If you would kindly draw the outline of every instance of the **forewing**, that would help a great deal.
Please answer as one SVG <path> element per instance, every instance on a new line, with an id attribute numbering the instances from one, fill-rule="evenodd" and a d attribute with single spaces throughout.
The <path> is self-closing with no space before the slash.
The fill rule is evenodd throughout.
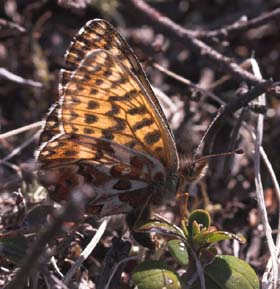
<path id="1" fill-rule="evenodd" d="M 100 49 L 108 51 L 111 55 L 120 61 L 130 72 L 136 76 L 140 82 L 143 90 L 144 90 L 153 104 L 156 108 L 163 126 L 168 132 L 165 133 L 166 140 L 170 154 L 172 151 L 173 156 L 169 158 L 172 163 L 168 164 L 173 168 L 178 167 L 178 160 L 174 138 L 171 130 L 157 98 L 154 93 L 137 57 L 131 48 L 115 28 L 109 23 L 101 19 L 95 19 L 87 22 L 80 30 L 71 43 L 65 56 L 66 65 L 67 71 L 73 71 L 77 69 L 79 65 L 85 58 L 87 54 L 95 49 Z M 64 71 L 61 72 L 61 90 L 63 91 L 70 78 L 71 74 Z"/>
<path id="2" fill-rule="evenodd" d="M 73 71 L 77 68 L 80 62 L 84 59 L 87 54 L 95 49 L 103 49 L 107 51 L 116 58 L 133 73 L 135 74 L 140 81 L 147 92 L 153 100 L 164 118 L 164 115 L 158 102 L 152 90 L 149 82 L 145 74 L 137 57 L 125 40 L 111 24 L 101 19 L 93 19 L 95 20 L 88 21 L 80 30 L 71 43 L 65 56 L 66 66 L 67 69 Z M 62 82 L 64 85 L 70 80 L 66 75 Z"/>
<path id="3" fill-rule="evenodd" d="M 136 150 L 150 155 L 160 160 L 168 169 L 177 170 L 177 154 L 164 121 L 158 112 L 157 108 L 146 93 L 138 79 L 118 60 L 105 50 L 95 50 L 87 55 L 76 70 L 72 75 L 64 90 L 64 95 L 60 100 L 62 124 L 65 133 L 72 133 L 91 136 L 108 140 L 127 146 Z"/>

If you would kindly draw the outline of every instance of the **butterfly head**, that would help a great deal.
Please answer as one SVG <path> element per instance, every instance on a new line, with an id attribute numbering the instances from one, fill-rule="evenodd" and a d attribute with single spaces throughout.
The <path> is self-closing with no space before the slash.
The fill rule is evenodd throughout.
<path id="1" fill-rule="evenodd" d="M 181 178 L 180 186 L 183 187 L 187 184 L 195 183 L 199 181 L 202 177 L 204 177 L 207 171 L 208 167 L 208 161 L 210 158 L 214 158 L 222 156 L 229 156 L 235 154 L 242 154 L 244 150 L 240 149 L 236 149 L 236 150 L 228 152 L 216 154 L 207 155 L 199 158 L 194 158 L 190 160 L 185 158 L 182 158 L 180 164 L 180 180 Z"/>
<path id="2" fill-rule="evenodd" d="M 203 158 L 195 160 L 183 159 L 182 159 L 180 163 L 180 174 L 182 185 L 194 183 L 198 182 L 205 175 L 207 171 L 208 165 L 208 160 Z"/>

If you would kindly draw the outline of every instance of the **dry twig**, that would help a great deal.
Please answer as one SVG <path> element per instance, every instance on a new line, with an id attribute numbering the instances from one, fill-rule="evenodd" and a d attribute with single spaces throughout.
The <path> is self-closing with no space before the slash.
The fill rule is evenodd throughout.
<path id="1" fill-rule="evenodd" d="M 0 134 L 0 142 L 3 139 L 11 137 L 24 132 L 30 130 L 37 128 L 41 128 L 44 122 L 45 121 L 39 121 L 34 123 L 33 123 L 29 125 L 24 126 L 17 129 L 12 130 L 2 134 Z"/>
<path id="2" fill-rule="evenodd" d="M 251 73 L 243 69 L 230 58 L 225 56 L 221 54 L 217 51 L 206 44 L 202 41 L 195 37 L 193 33 L 172 21 L 171 19 L 163 15 L 142 0 L 130 0 L 135 7 L 150 18 L 154 22 L 164 28 L 166 32 L 170 34 L 170 37 L 173 37 L 185 45 L 188 45 L 196 53 L 203 57 L 207 58 L 216 64 L 217 66 L 231 74 L 241 81 L 245 81 L 252 85 L 262 84 L 266 81 L 255 76 Z"/>
<path id="3" fill-rule="evenodd" d="M 210 31 L 196 31 L 192 32 L 192 36 L 204 39 L 214 38 L 231 37 L 238 34 L 253 28 L 256 28 L 270 23 L 277 20 L 279 21 L 280 17 L 280 8 L 278 8 L 270 12 L 265 13 L 262 15 L 252 19 L 248 20 L 247 21 L 247 17 L 243 17 L 234 23 L 230 25 L 223 27 L 222 28 Z"/>
<path id="4" fill-rule="evenodd" d="M 38 88 L 42 88 L 43 86 L 43 84 L 39 82 L 34 81 L 29 79 L 25 79 L 13 73 L 12 73 L 6 69 L 0 67 L 0 76 L 5 77 L 5 78 L 17 83 L 25 85 L 27 85 Z"/>

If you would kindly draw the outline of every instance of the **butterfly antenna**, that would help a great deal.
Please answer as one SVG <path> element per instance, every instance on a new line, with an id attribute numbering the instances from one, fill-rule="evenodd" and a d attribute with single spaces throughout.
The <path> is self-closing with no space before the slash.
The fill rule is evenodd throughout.
<path id="1" fill-rule="evenodd" d="M 244 152 L 243 150 L 239 148 L 240 149 L 238 149 L 228 152 L 221 153 L 208 155 L 202 157 L 196 160 L 198 162 L 209 159 L 210 158 L 222 156 L 227 156 L 235 154 L 243 154 Z"/>
<path id="2" fill-rule="evenodd" d="M 222 111 L 220 108 L 219 110 L 214 119 L 213 119 L 208 127 L 204 133 L 200 141 L 198 146 L 197 147 L 193 156 L 194 161 L 195 160 L 200 151 L 205 139 L 208 134 L 210 130 L 213 126 L 214 124 L 220 116 Z"/>

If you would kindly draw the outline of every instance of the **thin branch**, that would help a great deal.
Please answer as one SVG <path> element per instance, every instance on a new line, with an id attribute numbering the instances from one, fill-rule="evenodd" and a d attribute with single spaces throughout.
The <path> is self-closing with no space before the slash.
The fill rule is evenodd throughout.
<path id="1" fill-rule="evenodd" d="M 177 80 L 182 83 L 187 85 L 196 90 L 202 92 L 200 93 L 204 94 L 218 102 L 220 104 L 225 105 L 226 103 L 218 97 L 218 96 L 194 83 L 187 79 L 173 72 L 162 66 L 157 63 L 153 63 L 152 65 L 157 69 L 167 75 Z M 278 200 L 279 200 L 280 203 L 280 188 L 274 171 L 271 164 L 268 159 L 267 155 L 262 146 L 261 145 L 260 150 L 261 156 L 268 170 L 273 182 Z M 280 210 L 279 212 L 278 223 L 278 227 L 277 246 L 279 252 L 280 254 L 280 245 L 279 247 L 280 241 Z M 242 124 L 250 133 L 254 141 L 256 137 L 254 133 L 251 128 L 247 126 L 245 122 L 242 122 Z M 251 59 L 248 59 L 241 64 L 242 67 L 247 69 L 247 68 L 251 67 Z M 220 82 L 230 79 L 230 75 L 225 77 Z M 277 87 L 277 83 L 275 83 L 273 87 Z"/>
<path id="2" fill-rule="evenodd" d="M 211 83 L 208 87 L 208 89 L 213 90 L 219 86 L 220 86 L 224 83 L 232 79 L 232 76 L 228 74 L 221 76 L 220 78 Z M 250 59 L 247 59 L 245 60 L 239 64 L 240 67 L 245 70 L 249 70 L 250 67 L 251 69 L 251 63 Z"/>
<path id="3" fill-rule="evenodd" d="M 251 101 L 255 99 L 260 95 L 265 92 L 271 87 L 272 83 L 268 80 L 267 82 L 259 84 L 250 90 L 248 92 L 236 97 L 225 105 L 220 107 L 222 108 L 221 109 L 219 113 L 219 117 L 218 121 L 214 122 L 208 131 L 207 139 L 209 139 L 213 138 L 213 134 L 216 135 L 218 131 L 224 120 L 230 116 L 232 116 L 235 112 L 243 107 L 248 105 Z M 206 140 L 205 143 L 205 150 L 207 151 L 211 145 L 212 143 Z"/>
<path id="4" fill-rule="evenodd" d="M 3 68 L 0 67 L 0 76 L 1 76 L 12 81 L 20 84 L 27 85 L 38 88 L 42 88 L 43 86 L 43 84 L 39 82 L 34 81 L 29 79 L 25 79 L 13 73 L 8 71 L 7 69 Z"/>
<path id="5" fill-rule="evenodd" d="M 19 32 L 22 33 L 26 32 L 26 29 L 18 24 L 14 22 L 8 21 L 4 19 L 1 18 L 0 21 L 0 30 L 4 30 L 6 28 L 10 28 L 14 29 Z"/>
<path id="6" fill-rule="evenodd" d="M 50 260 L 50 262 L 54 268 L 55 272 L 59 277 L 60 275 L 60 278 L 63 278 L 64 276 L 60 270 L 58 266 L 54 256 L 52 256 Z"/>
<path id="7" fill-rule="evenodd" d="M 0 164 L 3 164 L 1 163 L 6 162 L 13 157 L 18 154 L 26 147 L 38 138 L 40 134 L 40 132 L 38 132 L 33 135 L 26 140 L 19 146 L 17 147 L 10 153 L 2 159 L 0 160 Z"/>
<path id="8" fill-rule="evenodd" d="M 6 162 L 5 161 L 1 163 L 1 165 L 6 166 L 11 169 L 15 171 L 16 174 L 20 181 L 21 180 L 23 179 L 22 169 L 19 166 L 12 163 Z M 0 218 L 1 220 L 1 216 Z"/>
<path id="9" fill-rule="evenodd" d="M 14 22 L 8 21 L 4 19 L 0 18 L 0 39 L 8 38 L 11 37 L 15 37 L 23 34 L 27 32 L 25 28 Z"/>
<path id="10" fill-rule="evenodd" d="M 278 8 L 270 12 L 265 13 L 262 15 L 252 19 L 248 20 L 243 16 L 243 17 L 234 23 L 225 27 L 218 29 L 210 31 L 201 31 L 193 32 L 193 36 L 204 39 L 213 38 L 230 37 L 253 28 L 256 28 L 267 24 L 273 21 L 279 20 L 280 18 L 280 8 Z"/>
<path id="11" fill-rule="evenodd" d="M 139 10 L 146 15 L 153 21 L 157 24 L 164 28 L 173 37 L 185 45 L 187 45 L 193 49 L 193 51 L 203 57 L 207 58 L 212 61 L 216 64 L 222 69 L 235 76 L 237 79 L 248 82 L 249 84 L 254 85 L 260 84 L 266 81 L 255 76 L 251 73 L 243 69 L 236 63 L 232 59 L 221 54 L 200 40 L 194 37 L 194 34 L 174 22 L 169 18 L 161 14 L 156 10 L 142 0 L 130 0 L 131 3 Z"/>
<path id="12" fill-rule="evenodd" d="M 0 134 L 0 142 L 2 138 L 3 139 L 8 138 L 13 136 L 24 132 L 30 130 L 37 128 L 41 128 L 44 123 L 44 121 L 40 121 L 33 123 L 29 125 L 24 126 L 17 129 L 12 130 L 2 134 Z"/>
<path id="13" fill-rule="evenodd" d="M 249 102 L 250 102 L 255 99 L 259 96 L 267 91 L 273 85 L 272 81 L 266 81 L 256 86 L 250 90 L 246 93 L 236 97 L 231 101 L 225 105 L 223 110 L 221 114 L 221 116 L 227 114 L 231 114 L 238 110 L 239 109 L 249 104 Z"/>
<path id="14" fill-rule="evenodd" d="M 213 93 L 192 82 L 184 77 L 181 76 L 171 71 L 157 63 L 153 63 L 152 65 L 157 69 L 167 75 L 175 79 L 184 84 L 185 84 L 193 89 L 198 91 L 204 95 L 205 95 L 211 98 L 220 104 L 225 104 L 220 98 Z"/>

